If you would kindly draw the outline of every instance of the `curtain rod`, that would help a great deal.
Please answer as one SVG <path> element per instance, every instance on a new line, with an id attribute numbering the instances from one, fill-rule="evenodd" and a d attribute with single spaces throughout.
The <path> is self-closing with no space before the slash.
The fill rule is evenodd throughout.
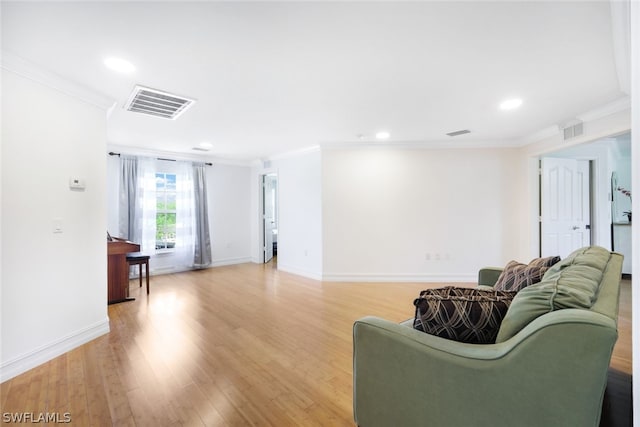
<path id="1" fill-rule="evenodd" d="M 163 158 L 159 158 L 158 156 L 157 160 L 168 161 L 178 161 L 175 159 Z M 111 156 L 118 156 L 118 157 L 122 154 L 114 152 L 109 152 L 107 153 Z M 203 163 L 208 166 L 212 166 L 214 164 L 210 163 Z"/>

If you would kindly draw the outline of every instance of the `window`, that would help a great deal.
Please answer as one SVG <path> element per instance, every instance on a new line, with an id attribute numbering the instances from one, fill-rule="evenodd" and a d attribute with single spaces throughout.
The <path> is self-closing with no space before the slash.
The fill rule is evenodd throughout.
<path id="1" fill-rule="evenodd" d="M 176 238 L 176 174 L 166 173 L 156 173 L 156 250 L 169 250 L 175 248 Z"/>

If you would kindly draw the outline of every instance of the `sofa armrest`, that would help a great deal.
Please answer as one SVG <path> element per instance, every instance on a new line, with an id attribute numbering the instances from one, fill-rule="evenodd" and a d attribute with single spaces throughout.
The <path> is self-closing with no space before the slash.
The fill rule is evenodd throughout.
<path id="1" fill-rule="evenodd" d="M 478 274 L 478 286 L 487 286 L 492 287 L 494 286 L 503 270 L 503 268 L 495 267 L 485 267 L 480 270 Z"/>
<path id="2" fill-rule="evenodd" d="M 353 331 L 354 347 L 353 371 L 354 383 L 354 419 L 360 427 L 403 425 L 464 426 L 591 425 L 597 427 L 612 348 L 617 336 L 614 322 L 602 315 L 584 310 L 567 309 L 541 316 L 509 340 L 499 344 L 482 345 L 461 343 L 426 334 L 405 326 L 374 317 L 362 318 L 355 322 Z"/>

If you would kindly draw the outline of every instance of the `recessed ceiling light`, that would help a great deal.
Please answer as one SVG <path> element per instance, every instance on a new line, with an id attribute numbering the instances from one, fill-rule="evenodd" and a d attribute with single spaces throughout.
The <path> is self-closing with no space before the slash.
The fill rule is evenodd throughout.
<path id="1" fill-rule="evenodd" d="M 502 102 L 498 107 L 502 110 L 511 110 L 519 107 L 523 103 L 522 99 L 516 98 L 512 98 L 514 99 L 508 99 Z"/>
<path id="2" fill-rule="evenodd" d="M 378 139 L 387 139 L 390 137 L 390 133 L 385 131 L 379 131 L 381 132 L 377 132 L 375 136 L 377 140 Z"/>
<path id="3" fill-rule="evenodd" d="M 135 70 L 135 66 L 129 62 L 123 59 L 115 57 L 109 57 L 104 60 L 104 64 L 109 68 L 117 72 L 124 73 L 131 73 Z"/>
<path id="4" fill-rule="evenodd" d="M 198 145 L 203 148 L 208 149 L 212 148 L 213 144 L 209 142 L 203 142 Z"/>

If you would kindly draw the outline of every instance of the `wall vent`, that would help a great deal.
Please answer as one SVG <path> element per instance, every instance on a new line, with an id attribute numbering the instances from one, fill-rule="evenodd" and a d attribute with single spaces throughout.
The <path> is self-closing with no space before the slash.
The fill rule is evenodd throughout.
<path id="1" fill-rule="evenodd" d="M 464 130 L 460 130 L 451 132 L 446 134 L 447 135 L 451 137 L 457 136 L 470 133 L 470 130 L 466 129 Z"/>
<path id="2" fill-rule="evenodd" d="M 583 124 L 584 123 L 580 122 L 573 125 L 568 126 L 564 127 L 563 132 L 564 136 L 564 140 L 566 140 L 582 135 L 584 131 Z"/>
<path id="3" fill-rule="evenodd" d="M 179 116 L 195 103 L 195 100 L 166 92 L 154 89 L 136 85 L 125 106 L 125 110 L 173 120 Z"/>

